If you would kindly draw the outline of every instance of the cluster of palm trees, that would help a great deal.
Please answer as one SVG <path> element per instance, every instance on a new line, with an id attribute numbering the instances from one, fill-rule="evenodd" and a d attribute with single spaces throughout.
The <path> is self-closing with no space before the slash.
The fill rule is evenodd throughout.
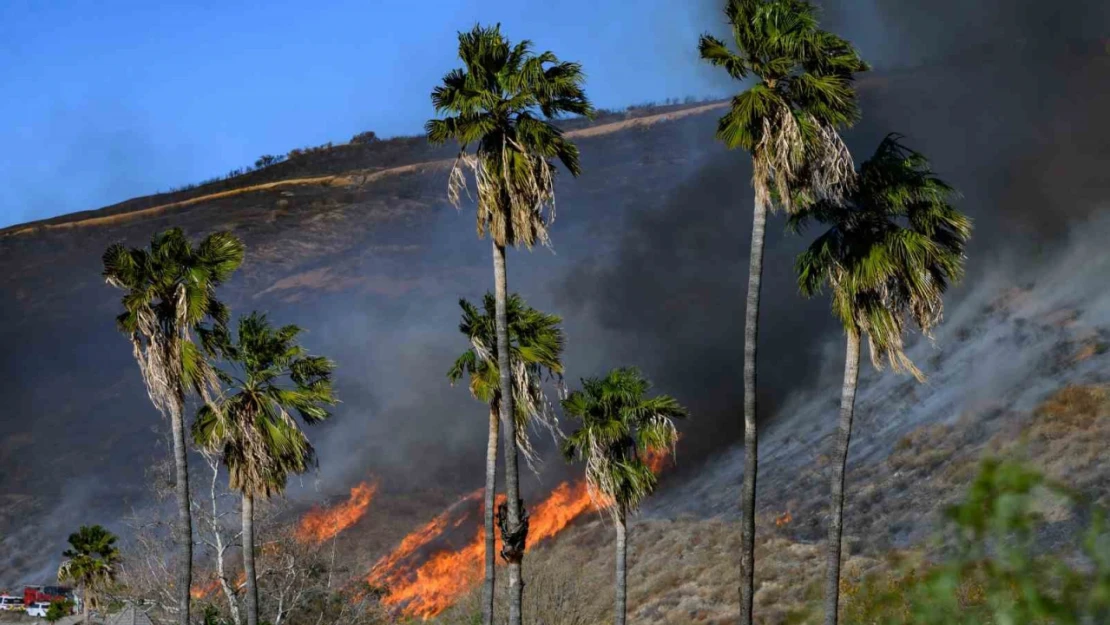
<path id="1" fill-rule="evenodd" d="M 898 134 L 887 135 L 871 158 L 856 171 L 838 132 L 858 121 L 860 113 L 853 83 L 855 74 L 870 69 L 846 40 L 820 29 L 813 6 L 803 0 L 729 0 L 724 13 L 736 43 L 736 51 L 708 34 L 699 41 L 700 56 L 738 80 L 749 80 L 748 88 L 733 98 L 728 112 L 720 120 L 716 136 L 730 148 L 742 147 L 752 155 L 755 198 L 745 325 L 744 374 L 745 465 L 741 501 L 742 525 L 740 611 L 742 625 L 750 625 L 753 619 L 755 514 L 758 459 L 756 395 L 756 355 L 764 234 L 767 211 L 782 210 L 789 215 L 788 227 L 797 233 L 811 220 L 828 227 L 796 260 L 799 290 L 810 297 L 829 287 L 834 315 L 842 323 L 848 341 L 831 490 L 824 622 L 833 625 L 838 621 L 841 546 L 845 473 L 854 409 L 861 339 L 866 334 L 873 364 L 881 369 L 884 357 L 894 368 L 924 378 L 904 352 L 903 336 L 906 324 L 915 324 L 925 335 L 941 319 L 944 293 L 949 283 L 962 277 L 965 246 L 971 232 L 970 220 L 951 205 L 956 192 L 934 175 L 926 158 L 903 145 Z"/>
<path id="2" fill-rule="evenodd" d="M 677 401 L 667 395 L 648 396 L 651 385 L 634 367 L 611 370 L 605 377 L 584 379 L 582 389 L 568 394 L 560 401 L 563 413 L 580 424 L 576 432 L 562 437 L 562 451 L 568 461 L 581 460 L 586 462 L 586 478 L 594 503 L 601 509 L 611 511 L 616 525 L 617 592 L 616 621 L 623 624 L 625 616 L 626 540 L 627 518 L 656 487 L 656 475 L 648 459 L 672 450 L 678 439 L 674 420 L 684 418 L 687 412 Z M 524 456 L 534 471 L 536 457 L 525 428 L 539 424 L 558 436 L 562 435 L 543 387 L 546 380 L 562 385 L 564 336 L 559 317 L 530 308 L 518 294 L 511 294 L 506 301 L 514 421 L 515 449 Z M 496 497 L 497 450 L 501 407 L 496 340 L 496 297 L 487 292 L 480 308 L 461 299 L 462 316 L 459 329 L 471 345 L 448 370 L 448 377 L 453 384 L 468 375 L 470 394 L 490 407 L 484 499 L 485 573 L 481 601 L 484 623 L 493 622 L 496 552 L 494 504 Z M 504 545 L 509 546 L 506 529 L 507 502 L 502 504 L 497 516 Z M 509 548 L 523 552 L 526 545 L 527 513 L 519 544 Z M 501 555 L 511 563 L 505 548 Z"/>
<path id="3" fill-rule="evenodd" d="M 181 230 L 174 227 L 154 236 L 148 249 L 112 245 L 103 255 L 104 276 L 109 284 L 123 290 L 123 311 L 117 318 L 117 328 L 129 338 L 151 401 L 171 421 L 175 462 L 175 492 L 178 511 L 174 541 L 178 549 L 177 616 L 182 625 L 189 624 L 192 580 L 192 528 L 184 412 L 188 395 L 196 396 L 200 405 L 190 431 L 197 446 L 219 456 L 228 471 L 230 488 L 241 493 L 242 536 L 247 623 L 257 625 L 259 611 L 254 556 L 253 508 L 255 500 L 283 493 L 289 475 L 307 472 L 315 459 L 314 450 L 293 415 L 310 425 L 329 418 L 327 407 L 336 403 L 331 382 L 333 363 L 325 358 L 310 355 L 296 342 L 301 329 L 291 324 L 276 329 L 264 315 L 256 312 L 240 318 L 234 334 L 229 326 L 230 312 L 214 292 L 242 263 L 245 248 L 240 240 L 226 231 L 209 235 L 194 247 Z"/>
<path id="4" fill-rule="evenodd" d="M 752 625 L 757 467 L 756 355 L 764 239 L 768 213 L 785 212 L 795 233 L 813 221 L 827 228 L 797 260 L 798 286 L 809 297 L 827 287 L 847 339 L 844 381 L 830 503 L 826 623 L 837 623 L 844 480 L 862 340 L 866 336 L 873 364 L 922 376 L 904 352 L 903 334 L 911 323 L 926 334 L 940 320 L 946 286 L 961 277 L 971 222 L 950 204 L 956 193 L 934 175 L 927 160 L 892 133 L 857 170 L 839 133 L 861 117 L 853 78 L 869 68 L 849 42 L 819 27 L 814 7 L 804 0 L 728 0 L 724 11 L 736 48 L 708 34 L 699 39 L 699 56 L 745 85 L 718 124 L 717 139 L 751 153 L 755 194 L 744 339 L 744 471 L 741 500 L 740 623 Z M 533 466 L 534 452 L 524 428 L 537 422 L 557 431 L 554 410 L 543 391 L 549 380 L 562 384 L 564 338 L 558 317 L 529 308 L 507 285 L 506 249 L 548 244 L 555 207 L 556 160 L 574 177 L 581 173 L 578 150 L 554 122 L 566 115 L 593 117 L 581 65 L 506 39 L 497 25 L 459 33 L 458 53 L 464 67 L 449 71 L 430 96 L 438 116 L 425 125 L 431 143 L 457 142 L 461 149 L 448 178 L 447 199 L 458 208 L 472 185 L 476 190 L 477 234 L 491 239 L 495 287 L 479 307 L 463 300 L 460 329 L 471 345 L 447 373 L 453 383 L 467 375 L 471 394 L 490 407 L 486 465 L 483 624 L 493 624 L 496 526 L 508 575 L 509 625 L 522 624 L 523 562 L 529 525 L 519 485 L 519 456 Z M 130 340 L 152 402 L 172 423 L 176 468 L 179 623 L 188 624 L 191 575 L 190 517 L 184 412 L 187 394 L 201 404 L 191 431 L 196 444 L 220 455 L 229 471 L 231 488 L 241 492 L 249 625 L 258 623 L 251 520 L 254 500 L 282 493 L 288 476 L 305 471 L 314 460 L 313 450 L 292 413 L 309 425 L 327 418 L 334 402 L 331 361 L 308 355 L 297 343 L 298 327 L 273 328 L 263 314 L 242 317 L 233 337 L 228 309 L 214 294 L 243 261 L 243 244 L 229 233 L 213 233 L 194 248 L 179 229 L 155 235 L 149 249 L 109 248 L 103 258 L 107 282 L 125 291 L 118 327 Z M 687 413 L 671 396 L 649 396 L 651 384 L 634 368 L 621 368 L 588 380 L 561 401 L 563 412 L 579 424 L 561 443 L 566 459 L 584 461 L 589 488 L 599 506 L 611 512 L 617 530 L 616 623 L 625 622 L 626 520 L 656 485 L 647 455 L 676 445 L 675 421 Z M 498 436 L 503 446 L 505 501 L 495 508 Z"/>
<path id="5" fill-rule="evenodd" d="M 745 85 L 718 124 L 717 139 L 751 153 L 755 194 L 744 339 L 744 403 L 745 461 L 741 501 L 742 520 L 740 610 L 742 625 L 753 620 L 756 488 L 758 464 L 756 386 L 759 302 L 767 212 L 788 213 L 788 228 L 798 233 L 811 221 L 828 227 L 796 261 L 799 290 L 808 297 L 830 289 L 834 314 L 846 329 L 846 362 L 830 501 L 826 623 L 837 623 L 845 472 L 853 415 L 862 337 L 866 336 L 873 364 L 924 377 L 904 352 L 905 326 L 916 325 L 925 336 L 940 321 L 947 285 L 961 278 L 971 221 L 952 206 L 955 191 L 935 176 L 926 158 L 905 146 L 897 134 L 888 135 L 858 171 L 839 133 L 860 119 L 854 76 L 870 69 L 849 42 L 819 27 L 815 8 L 804 0 L 728 0 L 724 12 L 736 49 L 710 35 L 700 37 L 699 56 Z M 478 27 L 459 35 L 459 55 L 464 67 L 450 71 L 431 95 L 439 117 L 425 125 L 430 142 L 457 141 L 461 152 L 449 176 L 448 197 L 457 207 L 470 177 L 477 188 L 477 231 L 492 238 L 495 289 L 484 318 L 465 301 L 462 329 L 473 345 L 448 374 L 454 380 L 469 371 L 473 395 L 491 405 L 486 498 L 486 579 L 483 594 L 483 623 L 492 624 L 494 552 L 493 513 L 497 429 L 503 428 L 507 498 L 498 519 L 509 573 L 509 624 L 520 625 L 523 585 L 521 566 L 528 524 L 519 493 L 517 451 L 529 448 L 519 430 L 531 416 L 548 423 L 538 377 L 545 372 L 562 378 L 558 355 L 564 340 L 554 318 L 529 309 L 507 291 L 505 248 L 549 243 L 548 228 L 554 215 L 555 159 L 575 177 L 581 173 L 577 149 L 552 122 L 564 114 L 591 116 L 594 111 L 584 92 L 582 68 L 549 52 L 534 53 L 528 40 L 513 45 L 497 27 Z M 565 413 L 581 420 L 581 428 L 564 441 L 564 453 L 586 461 L 588 482 L 616 520 L 618 539 L 616 622 L 625 622 L 624 544 L 626 515 L 655 485 L 642 457 L 647 450 L 675 444 L 673 420 L 686 413 L 671 397 L 644 398 L 648 383 L 633 369 L 619 369 L 600 379 L 583 380 L 584 388 L 561 402 Z"/>

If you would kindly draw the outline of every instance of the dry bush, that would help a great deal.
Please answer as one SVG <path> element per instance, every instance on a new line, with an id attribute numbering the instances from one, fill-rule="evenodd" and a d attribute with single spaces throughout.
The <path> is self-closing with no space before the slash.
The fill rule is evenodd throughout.
<path id="1" fill-rule="evenodd" d="M 1076 430 L 1085 431 L 1090 430 L 1110 415 L 1107 389 L 1097 386 L 1069 385 L 1058 391 L 1041 405 L 1034 413 L 1035 420 L 1028 430 L 1029 434 L 1053 440 L 1063 438 L 1074 434 Z"/>

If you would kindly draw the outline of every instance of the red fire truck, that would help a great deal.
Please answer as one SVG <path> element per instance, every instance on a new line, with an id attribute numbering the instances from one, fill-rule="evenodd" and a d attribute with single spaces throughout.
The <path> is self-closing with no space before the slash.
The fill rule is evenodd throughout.
<path id="1" fill-rule="evenodd" d="M 25 586 L 23 594 L 23 605 L 28 607 L 37 602 L 42 602 L 49 603 L 58 600 L 63 601 L 68 599 L 75 600 L 72 589 L 67 587 L 55 586 Z"/>

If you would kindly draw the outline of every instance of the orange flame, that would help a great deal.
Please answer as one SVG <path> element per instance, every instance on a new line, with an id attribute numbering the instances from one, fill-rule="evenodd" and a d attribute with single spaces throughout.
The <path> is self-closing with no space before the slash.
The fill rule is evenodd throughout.
<path id="1" fill-rule="evenodd" d="M 383 604 L 397 609 L 406 617 L 427 620 L 440 614 L 483 580 L 485 573 L 485 542 L 483 528 L 479 527 L 475 537 L 463 547 L 456 549 L 448 548 L 438 551 L 418 566 L 406 565 L 420 550 L 442 536 L 449 526 L 458 527 L 470 516 L 465 516 L 450 524 L 455 505 L 404 538 L 396 550 L 376 563 L 366 580 L 373 585 L 387 587 L 389 592 L 382 600 Z M 576 482 L 563 482 L 530 510 L 527 551 L 558 534 L 584 513 L 595 506 L 585 482 L 581 480 Z M 669 450 L 652 450 L 645 460 L 654 473 L 659 474 L 669 456 Z M 459 501 L 478 499 L 484 493 L 482 488 Z M 498 535 L 496 550 L 500 553 L 501 543 Z M 504 495 L 498 495 L 498 502 L 504 501 Z"/>
<path id="2" fill-rule="evenodd" d="M 377 482 L 370 484 L 364 482 L 351 489 L 349 499 L 329 509 L 316 508 L 305 514 L 296 531 L 296 539 L 303 543 L 321 543 L 334 537 L 360 520 L 365 514 L 378 488 Z"/>
<path id="3" fill-rule="evenodd" d="M 195 600 L 203 599 L 215 592 L 221 587 L 218 579 L 214 579 L 210 582 L 203 586 L 194 585 L 190 590 L 191 597 Z"/>
<path id="4" fill-rule="evenodd" d="M 482 495 L 483 489 L 478 489 L 461 499 L 439 515 L 420 528 L 407 535 L 393 552 L 379 560 L 372 569 L 367 579 L 373 585 L 386 585 L 392 587 L 397 576 L 396 571 L 400 562 L 409 559 L 419 550 L 440 536 L 447 528 L 451 518 L 453 510 L 459 505 L 466 501 L 476 500 Z M 467 517 L 463 517 L 455 522 L 454 527 L 458 526 Z"/>
<path id="5" fill-rule="evenodd" d="M 190 591 L 191 597 L 196 600 L 204 599 L 221 589 L 221 584 L 219 578 L 214 578 L 207 584 L 203 586 L 193 586 Z M 231 587 L 234 589 L 242 588 L 245 584 L 246 578 L 245 572 L 241 571 L 237 577 L 235 584 Z"/>

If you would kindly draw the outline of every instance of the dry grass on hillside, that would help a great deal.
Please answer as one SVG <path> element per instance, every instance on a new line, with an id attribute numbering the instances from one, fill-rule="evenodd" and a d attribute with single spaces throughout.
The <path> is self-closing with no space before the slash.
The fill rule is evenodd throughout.
<path id="1" fill-rule="evenodd" d="M 318 176 L 303 176 L 252 184 L 246 178 L 240 187 L 205 193 L 201 187 L 187 198 L 129 210 L 120 210 L 116 207 L 79 213 L 73 218 L 61 217 L 0 229 L 0 236 L 28 234 L 46 230 L 115 225 L 136 219 L 160 215 L 170 211 L 230 197 L 287 187 L 324 185 L 331 186 L 363 186 L 386 178 L 433 168 L 448 168 L 454 159 L 442 159 L 413 162 L 365 170 L 349 168 L 341 174 Z M 726 101 L 706 104 L 635 117 L 618 121 L 609 121 L 566 132 L 567 137 L 580 139 L 607 135 L 638 128 L 642 129 L 662 122 L 673 121 L 710 112 L 726 106 Z M 236 178 L 220 181 L 221 186 L 235 183 Z M 145 198 L 146 202 L 157 202 L 160 195 Z"/>
<path id="2" fill-rule="evenodd" d="M 1007 415 L 1011 427 L 985 437 L 971 414 L 953 424 L 922 427 L 899 442 L 886 461 L 853 472 L 848 488 L 844 591 L 845 622 L 850 625 L 869 599 L 859 592 L 865 578 L 898 584 L 904 570 L 923 561 L 922 538 L 935 535 L 936 527 L 921 529 L 914 549 L 893 549 L 874 537 L 892 524 L 930 525 L 940 508 L 961 496 L 983 456 L 1014 456 L 1106 503 L 1110 502 L 1110 465 L 1100 461 L 1110 438 L 1110 390 L 1102 386 L 1067 386 L 1054 393 L 1032 415 Z M 725 520 L 682 518 L 671 520 L 640 520 L 630 528 L 629 622 L 638 625 L 730 624 L 737 622 L 739 522 Z M 527 617 L 531 625 L 590 625 L 611 621 L 612 583 L 612 529 L 602 520 L 595 520 L 561 535 L 556 543 L 537 550 L 525 561 Z M 757 624 L 782 625 L 820 622 L 824 542 L 798 539 L 792 523 L 770 515 L 757 519 Z M 434 622 L 440 625 L 469 625 L 478 609 L 478 590 Z M 813 507 L 797 515 L 821 514 L 823 503 L 819 492 Z"/>
<path id="3" fill-rule="evenodd" d="M 737 622 L 739 525 L 736 521 L 680 519 L 639 521 L 630 528 L 629 623 L 645 625 L 730 624 Z M 613 597 L 612 528 L 600 520 L 561 536 L 557 543 L 535 551 L 526 562 L 526 614 L 533 625 L 591 625 L 610 621 Z M 776 530 L 771 518 L 761 519 L 757 552 L 757 623 L 781 625 L 816 622 L 825 555 L 821 543 L 798 543 Z M 434 622 L 438 625 L 466 625 L 472 622 L 480 598 L 477 590 Z M 851 580 L 881 569 L 882 562 L 861 556 L 848 556 L 845 573 Z"/>

